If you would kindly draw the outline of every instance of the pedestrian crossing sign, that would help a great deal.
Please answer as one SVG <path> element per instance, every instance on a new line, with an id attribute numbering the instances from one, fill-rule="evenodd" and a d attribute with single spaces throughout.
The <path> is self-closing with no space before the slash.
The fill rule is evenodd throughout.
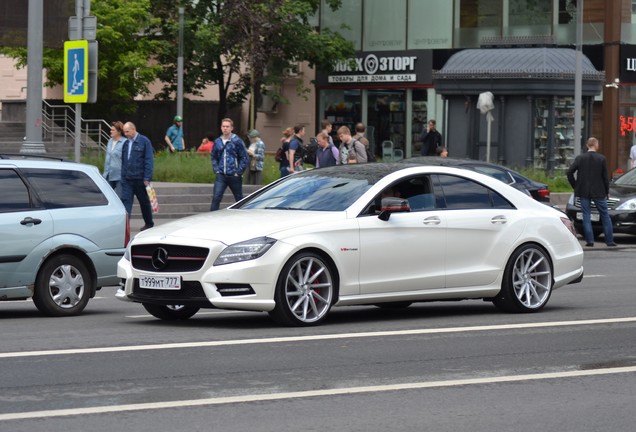
<path id="1" fill-rule="evenodd" d="M 76 40 L 74 41 L 66 41 L 64 44 L 64 102 L 69 103 L 86 103 L 88 100 L 88 40 Z"/>

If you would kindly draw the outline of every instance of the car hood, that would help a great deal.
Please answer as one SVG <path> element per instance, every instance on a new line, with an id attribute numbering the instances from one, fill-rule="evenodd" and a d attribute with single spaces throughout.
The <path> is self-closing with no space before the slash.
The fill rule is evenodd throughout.
<path id="1" fill-rule="evenodd" d="M 186 238 L 191 238 L 221 242 L 227 245 L 257 237 L 266 236 L 277 237 L 276 233 L 317 224 L 329 224 L 345 218 L 346 214 L 342 212 L 309 211 L 297 210 L 258 210 L 224 209 L 222 210 L 195 215 L 156 226 L 138 234 L 134 239 L 142 239 L 146 241 L 151 239 L 171 237 Z"/>
<path id="2" fill-rule="evenodd" d="M 612 197 L 624 199 L 627 198 L 636 197 L 636 187 L 632 186 L 623 186 L 614 184 L 610 184 L 610 196 Z"/>

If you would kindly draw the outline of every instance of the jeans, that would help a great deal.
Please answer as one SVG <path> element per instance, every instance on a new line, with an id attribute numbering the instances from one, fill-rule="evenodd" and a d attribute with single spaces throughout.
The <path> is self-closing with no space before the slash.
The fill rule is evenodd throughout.
<path id="1" fill-rule="evenodd" d="M 121 199 L 129 216 L 131 215 L 134 197 L 135 195 L 139 203 L 144 221 L 146 226 L 150 227 L 154 226 L 151 206 L 144 180 L 130 179 L 124 179 L 122 178 L 120 182 L 121 190 Z"/>
<path id="2" fill-rule="evenodd" d="M 221 173 L 217 173 L 213 191 L 213 196 L 210 211 L 219 210 L 220 205 L 225 191 L 228 186 L 232 192 L 236 201 L 243 199 L 242 186 L 242 176 L 238 175 L 226 175 Z"/>
<path id="3" fill-rule="evenodd" d="M 608 212 L 607 202 L 607 198 L 588 198 L 580 197 L 579 196 L 583 219 L 582 221 L 584 234 L 584 238 L 587 244 L 594 244 L 594 235 L 591 220 L 591 202 L 593 201 L 598 211 L 603 228 L 605 243 L 609 244 L 614 242 L 613 235 L 613 231 L 611 219 Z"/>

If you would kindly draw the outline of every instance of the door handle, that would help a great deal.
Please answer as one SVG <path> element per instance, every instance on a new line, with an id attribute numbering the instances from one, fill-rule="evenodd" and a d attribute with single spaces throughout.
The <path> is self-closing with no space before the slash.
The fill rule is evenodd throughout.
<path id="1" fill-rule="evenodd" d="M 438 225 L 441 223 L 441 219 L 437 216 L 432 216 L 424 219 L 424 222 L 423 220 L 424 225 Z"/>
<path id="2" fill-rule="evenodd" d="M 26 217 L 19 223 L 22 225 L 28 225 L 32 224 L 35 225 L 39 225 L 42 221 L 41 219 Z"/>
<path id="3" fill-rule="evenodd" d="M 505 216 L 501 215 L 497 216 L 496 216 L 491 219 L 491 223 L 496 224 L 503 224 L 507 223 L 507 220 Z"/>

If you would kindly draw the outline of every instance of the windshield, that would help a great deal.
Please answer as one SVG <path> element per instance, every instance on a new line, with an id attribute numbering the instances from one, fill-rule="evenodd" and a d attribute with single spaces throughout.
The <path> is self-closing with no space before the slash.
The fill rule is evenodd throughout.
<path id="1" fill-rule="evenodd" d="M 614 184 L 622 186 L 636 186 L 636 169 L 632 169 L 621 176 L 614 181 Z"/>
<path id="2" fill-rule="evenodd" d="M 252 209 L 308 210 L 315 211 L 342 211 L 346 209 L 371 187 L 373 180 L 359 176 L 343 174 L 344 175 L 323 175 L 317 170 L 311 170 L 313 172 L 293 175 L 280 182 L 235 208 Z"/>

